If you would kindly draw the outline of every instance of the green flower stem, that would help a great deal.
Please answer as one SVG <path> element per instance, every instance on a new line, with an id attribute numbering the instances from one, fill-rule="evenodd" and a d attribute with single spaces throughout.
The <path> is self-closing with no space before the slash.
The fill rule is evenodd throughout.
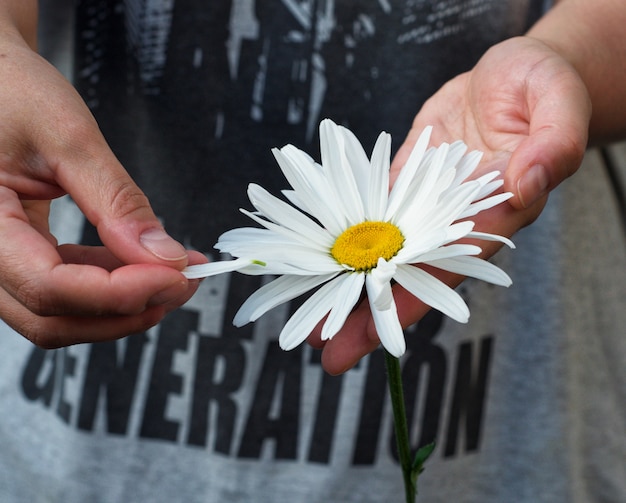
<path id="1" fill-rule="evenodd" d="M 412 466 L 411 453 L 403 390 L 400 364 L 398 359 L 385 350 L 385 360 L 388 377 L 388 382 L 394 418 L 394 425 L 400 463 L 403 475 L 405 490 L 406 503 L 414 503 L 417 494 L 416 479 Z"/>

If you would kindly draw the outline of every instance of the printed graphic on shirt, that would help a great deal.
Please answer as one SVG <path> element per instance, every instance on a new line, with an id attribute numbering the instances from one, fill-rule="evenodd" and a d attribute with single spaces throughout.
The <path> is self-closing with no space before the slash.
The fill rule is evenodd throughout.
<path id="1" fill-rule="evenodd" d="M 393 95 L 383 94 L 399 80 L 408 93 L 412 87 L 401 82 L 409 76 L 419 83 L 419 96 L 426 97 L 446 78 L 468 68 L 489 45 L 509 35 L 511 30 L 521 31 L 526 24 L 530 2 L 503 2 L 496 0 L 455 0 L 451 1 L 385 0 L 338 2 L 331 0 L 235 0 L 209 4 L 191 0 L 127 0 L 115 2 L 83 0 L 80 11 L 85 27 L 78 36 L 83 50 L 77 75 L 80 85 L 84 85 L 89 104 L 96 109 L 106 94 L 107 74 L 119 77 L 114 68 L 134 71 L 133 84 L 145 94 L 159 94 L 173 83 L 195 89 L 191 96 L 201 95 L 202 109 L 220 108 L 220 116 L 214 118 L 214 132 L 218 137 L 222 133 L 233 88 L 239 88 L 237 107 L 253 121 L 278 120 L 298 127 L 302 137 L 311 140 L 324 111 L 332 111 L 337 121 L 349 119 L 354 106 L 361 113 L 364 104 L 380 107 L 379 98 L 399 111 L 407 106 L 393 107 Z M 126 39 L 113 40 L 112 33 L 126 33 Z M 121 68 L 130 56 L 133 68 Z M 467 44 L 464 32 L 471 32 L 471 44 Z M 423 99 L 414 103 L 416 110 Z M 421 70 L 428 62 L 428 71 Z M 421 68 L 410 68 L 421 63 Z"/>
<path id="2" fill-rule="evenodd" d="M 350 127 L 369 151 L 381 130 L 391 133 L 395 148 L 400 144 L 421 104 L 447 79 L 471 66 L 488 46 L 525 28 L 529 2 L 502 2 L 498 0 L 458 0 L 442 2 L 398 0 L 336 2 L 331 0 L 238 0 L 208 3 L 196 0 L 130 0 L 120 1 L 84 0 L 79 4 L 77 17 L 80 24 L 75 84 L 86 98 L 115 153 L 150 198 L 153 206 L 175 237 L 197 249 L 209 252 L 220 234 L 233 227 L 249 224 L 236 209 L 249 206 L 245 192 L 246 183 L 257 182 L 274 194 L 286 188 L 269 150 L 292 142 L 318 159 L 316 126 L 325 116 Z"/>

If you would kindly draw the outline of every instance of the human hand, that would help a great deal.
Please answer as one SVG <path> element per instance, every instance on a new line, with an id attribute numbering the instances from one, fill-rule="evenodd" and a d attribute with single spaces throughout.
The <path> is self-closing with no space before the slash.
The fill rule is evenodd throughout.
<path id="1" fill-rule="evenodd" d="M 9 325 L 39 346 L 51 348 L 89 341 L 109 340 L 145 330 L 159 321 L 165 313 L 186 301 L 197 289 L 197 281 L 188 281 L 180 272 L 187 264 L 206 261 L 201 254 L 187 251 L 164 232 L 146 197 L 130 178 L 109 148 L 89 110 L 73 87 L 50 65 L 39 56 L 18 36 L 6 31 L 0 37 L 0 315 Z M 104 247 L 89 247 L 69 244 L 58 246 L 48 227 L 50 200 L 66 193 L 70 195 L 91 223 L 96 226 Z"/>
<path id="2" fill-rule="evenodd" d="M 411 130 L 392 163 L 392 180 L 396 176 L 425 125 L 434 125 L 431 142 L 436 145 L 461 139 L 471 148 L 484 152 L 483 160 L 476 176 L 497 169 L 503 173 L 504 190 L 515 194 L 510 200 L 474 217 L 476 230 L 509 236 L 535 220 L 544 207 L 549 191 L 577 170 L 584 154 L 591 111 L 590 101 L 584 84 L 574 69 L 561 56 L 539 41 L 524 36 L 502 42 L 488 51 L 472 70 L 451 80 L 426 102 L 416 117 Z M 309 338 L 310 345 L 323 349 L 322 364 L 329 373 L 336 374 L 348 370 L 362 357 L 378 347 L 379 341 L 367 302 L 363 302 L 353 312 L 340 332 L 328 341 L 321 341 L 319 327 Z M 405 328 L 419 320 L 430 308 L 396 284 L 394 294 L 401 323 Z M 447 284 L 454 287 L 464 279 L 457 275 L 431 269 L 432 273 Z M 481 257 L 488 258 L 500 248 L 500 243 L 482 241 L 477 243 L 483 250 Z"/>

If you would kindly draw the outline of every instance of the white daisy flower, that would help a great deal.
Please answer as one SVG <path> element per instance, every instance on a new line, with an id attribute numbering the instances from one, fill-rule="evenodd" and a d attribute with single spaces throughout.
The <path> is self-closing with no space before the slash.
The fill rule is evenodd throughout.
<path id="1" fill-rule="evenodd" d="M 249 184 L 248 196 L 256 212 L 241 211 L 263 227 L 234 229 L 223 234 L 215 246 L 219 251 L 230 254 L 235 260 L 190 266 L 183 273 L 190 279 L 232 271 L 248 274 L 270 274 L 279 276 L 252 294 L 241 307 L 233 320 L 236 327 L 254 321 L 270 309 L 319 287 L 288 320 L 279 337 L 281 348 L 291 350 L 304 341 L 321 319 L 328 315 L 322 330 L 322 340 L 330 339 L 340 330 L 365 288 L 378 335 L 385 349 L 397 358 L 405 352 L 405 342 L 391 288 L 392 279 L 423 302 L 460 322 L 468 322 L 469 309 L 457 292 L 415 264 L 423 264 L 504 286 L 512 284 L 509 276 L 496 266 L 475 256 L 482 250 L 476 245 L 454 243 L 465 237 L 500 241 L 512 247 L 513 243 L 505 237 L 472 231 L 475 223 L 465 220 L 512 197 L 510 193 L 494 193 L 503 183 L 497 171 L 469 180 L 481 158 L 481 152 L 466 153 L 467 146 L 461 141 L 428 149 L 431 127 L 424 130 L 393 186 L 389 192 L 391 135 L 380 133 L 370 160 L 356 137 L 347 129 L 325 119 L 320 125 L 321 165 L 291 144 L 272 152 L 293 190 L 283 191 L 288 203 L 272 195 L 258 185 Z"/>

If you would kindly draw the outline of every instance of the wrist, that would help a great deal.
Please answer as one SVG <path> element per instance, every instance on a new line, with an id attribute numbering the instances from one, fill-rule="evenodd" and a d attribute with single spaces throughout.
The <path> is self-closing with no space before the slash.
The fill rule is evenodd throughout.
<path id="1" fill-rule="evenodd" d="M 589 131 L 591 140 L 595 142 L 609 141 L 626 135 L 626 74 L 624 70 L 626 63 L 626 44 L 623 27 L 626 22 L 626 9 L 622 0 L 600 0 L 596 2 L 589 2 L 585 0 L 562 0 L 529 30 L 526 36 L 544 44 L 572 66 L 580 76 L 588 92 L 593 108 Z"/>
<path id="2" fill-rule="evenodd" d="M 8 40 L 19 40 L 25 42 L 31 49 L 36 50 L 37 42 L 37 34 L 38 2 L 35 0 L 0 0 L 0 38 Z"/>

